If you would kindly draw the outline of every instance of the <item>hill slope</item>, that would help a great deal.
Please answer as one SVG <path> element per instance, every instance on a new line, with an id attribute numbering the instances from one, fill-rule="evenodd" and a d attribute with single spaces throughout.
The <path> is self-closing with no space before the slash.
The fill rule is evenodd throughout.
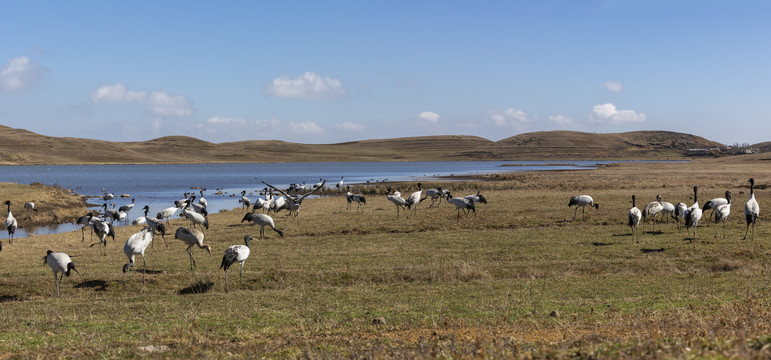
<path id="1" fill-rule="evenodd" d="M 357 141 L 333 144 L 302 144 L 273 140 L 259 140 L 223 143 L 212 143 L 184 136 L 169 136 L 141 142 L 112 142 L 78 138 L 45 136 L 25 130 L 0 126 L 0 165 L 57 164 L 175 163 L 263 162 L 312 161 L 389 161 L 410 160 L 414 161 L 469 160 L 610 159 L 675 159 L 684 157 L 688 149 L 722 147 L 723 145 L 694 135 L 661 131 L 642 131 L 622 133 L 599 134 L 569 131 L 534 132 L 516 135 L 496 142 L 473 136 L 433 136 Z"/>

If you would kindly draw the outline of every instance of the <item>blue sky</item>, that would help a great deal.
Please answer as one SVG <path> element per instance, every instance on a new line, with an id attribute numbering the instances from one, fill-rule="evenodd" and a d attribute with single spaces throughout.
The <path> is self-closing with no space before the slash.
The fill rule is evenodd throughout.
<path id="1" fill-rule="evenodd" d="M 691 133 L 724 143 L 771 141 L 771 21 L 771 3 L 716 1 L 425 1 L 255 2 L 87 1 L 57 2 L 6 2 L 0 20 L 0 124 L 48 135 L 79 137 L 116 141 L 140 141 L 168 135 L 188 135 L 215 142 L 275 139 L 308 143 L 331 143 L 366 139 L 429 135 L 478 135 L 495 141 L 524 132 L 561 129 L 597 132 L 664 130 Z"/>

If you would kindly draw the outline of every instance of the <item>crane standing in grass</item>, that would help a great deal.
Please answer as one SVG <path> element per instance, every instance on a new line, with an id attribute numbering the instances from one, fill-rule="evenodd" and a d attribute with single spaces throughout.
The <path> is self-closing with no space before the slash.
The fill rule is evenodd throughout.
<path id="1" fill-rule="evenodd" d="M 647 217 L 651 217 L 653 225 L 653 230 L 652 234 L 656 235 L 655 234 L 655 218 L 663 209 L 661 202 L 662 199 L 660 195 L 656 195 L 656 201 L 652 202 L 645 206 L 642 212 L 642 217 L 643 227 L 642 232 L 645 233 L 645 222 Z"/>
<path id="2" fill-rule="evenodd" d="M 456 222 L 459 221 L 460 213 L 462 209 L 465 214 L 466 218 L 468 218 L 468 215 L 472 210 L 475 214 L 475 205 L 473 201 L 465 198 L 458 197 L 454 197 L 446 201 L 456 206 L 457 213 Z"/>
<path id="3" fill-rule="evenodd" d="M 249 257 L 250 251 L 250 241 L 254 239 L 251 235 L 247 235 L 244 237 L 245 245 L 234 245 L 227 248 L 223 257 L 220 268 L 224 269 L 226 276 L 226 283 L 225 292 L 227 293 L 229 289 L 228 269 L 234 262 L 239 262 L 241 266 L 239 274 L 239 283 L 241 283 L 244 262 Z"/>
<path id="4" fill-rule="evenodd" d="M 750 184 L 750 197 L 745 204 L 744 210 L 747 227 L 746 228 L 745 235 L 743 239 L 744 240 L 746 239 L 749 228 L 752 224 L 752 240 L 754 240 L 754 230 L 755 224 L 759 216 L 759 205 L 755 198 L 754 190 L 754 186 L 755 182 L 753 177 L 749 180 Z"/>
<path id="5" fill-rule="evenodd" d="M 256 225 L 261 226 L 260 235 L 260 239 L 264 238 L 264 230 L 265 226 L 268 226 L 280 235 L 280 237 L 283 237 L 283 232 L 277 229 L 272 218 L 268 215 L 260 213 L 246 213 L 241 222 L 247 221 L 251 221 Z"/>
<path id="6" fill-rule="evenodd" d="M 62 252 L 54 252 L 51 250 L 47 250 L 47 254 L 44 258 L 44 265 L 47 264 L 51 269 L 53 273 L 55 282 L 55 286 L 57 293 L 57 297 L 61 297 L 60 290 L 60 285 L 64 276 L 70 276 L 71 271 L 74 271 L 79 274 L 79 272 L 69 256 Z M 56 275 L 61 272 L 61 277 Z"/>
<path id="7" fill-rule="evenodd" d="M 696 228 L 702 216 L 702 211 L 698 204 L 697 193 L 697 186 L 694 186 L 694 204 L 689 208 L 687 210 L 684 217 L 686 229 L 687 233 L 692 226 L 694 233 L 691 242 L 696 241 Z"/>
<path id="8" fill-rule="evenodd" d="M 595 207 L 598 211 L 599 207 L 599 204 L 594 203 L 593 198 L 588 195 L 578 195 L 580 196 L 571 197 L 569 203 L 567 207 L 576 206 L 574 213 L 574 221 L 577 215 L 577 211 L 578 207 L 582 207 L 582 221 L 584 217 L 585 206 L 589 205 L 591 207 Z"/>
<path id="9" fill-rule="evenodd" d="M 727 203 L 719 206 L 714 210 L 714 219 L 716 224 L 715 229 L 715 234 L 714 238 L 717 238 L 718 226 L 720 221 L 724 222 L 723 223 L 723 237 L 725 240 L 725 225 L 728 215 L 729 217 L 732 195 L 728 190 L 726 194 Z"/>
<path id="10" fill-rule="evenodd" d="M 145 284 L 146 262 L 144 255 L 144 253 L 147 247 L 153 240 L 153 233 L 147 226 L 140 231 L 130 236 L 125 243 L 123 250 L 129 261 L 128 263 L 124 264 L 122 271 L 123 271 L 123 283 L 125 283 L 125 277 L 127 272 L 130 267 L 134 267 L 135 261 L 135 256 L 138 254 L 142 256 L 143 262 L 142 283 Z"/>
<path id="11" fill-rule="evenodd" d="M 417 185 L 419 190 L 415 192 L 412 193 L 406 200 L 407 204 L 406 204 L 408 209 L 413 209 L 414 207 L 414 213 L 416 216 L 417 208 L 418 204 L 422 201 L 421 197 L 423 189 L 422 188 L 422 183 L 418 182 Z"/>
<path id="12" fill-rule="evenodd" d="M 636 196 L 632 194 L 632 207 L 628 213 L 628 226 L 632 227 L 633 233 L 634 238 L 635 236 L 635 242 L 639 243 L 638 238 L 637 231 L 639 223 L 642 217 L 642 213 L 636 206 Z"/>
<path id="13" fill-rule="evenodd" d="M 9 235 L 9 243 L 12 244 L 14 234 L 17 229 L 18 225 L 17 221 L 12 214 L 11 209 L 11 202 L 12 201 L 8 200 L 3 203 L 7 206 L 7 217 L 5 223 L 6 228 Z"/>
<path id="14" fill-rule="evenodd" d="M 363 195 L 359 194 L 354 194 L 350 192 L 350 186 L 347 186 L 347 191 L 346 195 L 347 203 L 347 210 L 349 210 L 352 203 L 352 202 L 356 202 L 358 205 L 357 210 L 361 209 L 362 204 L 366 204 L 366 199 Z"/>
<path id="15" fill-rule="evenodd" d="M 407 202 L 405 199 L 401 197 L 401 193 L 399 191 L 395 191 L 391 195 L 392 189 L 393 188 L 387 187 L 388 192 L 387 193 L 387 199 L 393 203 L 395 204 L 397 211 L 397 220 L 398 220 L 400 208 L 403 209 L 407 206 Z M 405 216 L 408 216 L 406 212 L 406 209 L 405 212 Z"/>
<path id="16" fill-rule="evenodd" d="M 191 249 L 194 246 L 207 250 L 211 257 L 211 247 L 208 245 L 203 243 L 204 239 L 204 233 L 196 229 L 191 229 L 180 227 L 176 230 L 175 239 L 182 240 L 187 246 L 187 252 L 190 258 L 190 263 L 191 271 L 197 265 L 192 255 Z"/>

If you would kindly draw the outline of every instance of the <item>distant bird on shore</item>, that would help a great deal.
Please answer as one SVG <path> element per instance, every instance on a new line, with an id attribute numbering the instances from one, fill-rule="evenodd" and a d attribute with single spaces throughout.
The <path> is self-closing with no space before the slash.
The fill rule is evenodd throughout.
<path id="1" fill-rule="evenodd" d="M 30 212 L 28 211 L 32 211 L 35 213 L 39 212 L 38 211 L 38 209 L 36 209 L 35 204 L 34 202 L 26 202 L 24 205 L 25 211 Z"/>
<path id="2" fill-rule="evenodd" d="M 47 254 L 44 258 L 44 265 L 48 264 L 52 271 L 54 276 L 55 287 L 57 292 L 57 297 L 61 297 L 60 290 L 60 285 L 64 276 L 70 276 L 71 271 L 74 271 L 79 274 L 79 272 L 69 256 L 65 253 L 61 252 L 54 252 L 51 250 L 47 250 Z M 61 272 L 61 277 L 56 275 Z"/>
<path id="3" fill-rule="evenodd" d="M 135 200 L 136 199 L 132 198 L 132 203 L 130 204 L 124 205 L 119 208 L 119 212 L 129 213 L 133 208 L 135 205 Z"/>
<path id="4" fill-rule="evenodd" d="M 341 180 L 336 184 L 336 187 L 337 189 L 342 191 L 343 187 L 343 181 L 344 177 L 341 176 Z"/>
<path id="5" fill-rule="evenodd" d="M 599 204 L 594 203 L 593 198 L 588 195 L 578 195 L 580 196 L 571 197 L 569 203 L 567 207 L 576 206 L 574 213 L 574 221 L 577 215 L 577 211 L 578 207 L 582 207 L 582 221 L 584 218 L 585 206 L 589 205 L 591 207 L 595 207 L 598 211 L 599 207 Z"/>
<path id="6" fill-rule="evenodd" d="M 747 238 L 747 232 L 749 231 L 750 223 L 752 226 L 752 240 L 754 240 L 754 230 L 755 224 L 759 216 L 759 205 L 755 198 L 754 190 L 754 186 L 755 182 L 753 177 L 749 180 L 750 184 L 750 197 L 746 203 L 744 209 L 745 217 L 747 225 L 745 233 L 743 240 Z"/>
<path id="7" fill-rule="evenodd" d="M 203 188 L 199 190 L 200 196 L 198 203 L 205 209 L 207 208 L 208 204 L 207 200 L 203 197 L 205 196 L 203 195 L 206 190 L 206 188 Z"/>
<path id="8" fill-rule="evenodd" d="M 245 190 L 241 192 L 241 198 L 238 200 L 239 202 L 242 206 L 242 210 L 245 209 L 248 211 L 250 206 L 251 206 L 251 202 L 249 198 L 246 196 L 246 192 Z"/>
<path id="9" fill-rule="evenodd" d="M 632 227 L 633 235 L 634 239 L 635 237 L 635 242 L 639 242 L 638 239 L 637 231 L 639 223 L 642 217 L 642 213 L 636 206 L 636 196 L 632 194 L 632 208 L 628 212 L 628 226 Z"/>
<path id="10" fill-rule="evenodd" d="M 103 197 L 101 198 L 105 201 L 108 201 L 113 199 L 115 197 L 114 194 L 110 193 L 105 193 Z"/>
<path id="11" fill-rule="evenodd" d="M 241 266 L 239 274 L 239 283 L 241 283 L 244 262 L 250 256 L 250 242 L 254 238 L 250 235 L 246 235 L 244 238 L 245 245 L 234 245 L 227 248 L 223 257 L 220 268 L 225 270 L 226 278 L 226 283 L 225 292 L 227 293 L 229 289 L 228 269 L 234 262 L 239 262 Z"/>

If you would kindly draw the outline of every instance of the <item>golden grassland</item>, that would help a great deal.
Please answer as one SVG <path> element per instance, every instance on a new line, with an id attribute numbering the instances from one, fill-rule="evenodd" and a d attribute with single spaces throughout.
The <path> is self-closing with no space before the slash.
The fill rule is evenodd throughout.
<path id="1" fill-rule="evenodd" d="M 274 217 L 285 238 L 266 228 L 266 238 L 252 243 L 252 254 L 245 264 L 243 284 L 238 281 L 238 264 L 231 267 L 230 293 L 224 293 L 224 273 L 217 268 L 228 245 L 241 244 L 244 234 L 258 235 L 260 228 L 240 223 L 243 214 L 238 209 L 210 215 L 211 228 L 205 234 L 214 256 L 193 248 L 198 267 L 191 272 L 184 244 L 167 235 L 168 249 L 159 236 L 147 254 L 147 282 L 142 286 L 141 271 L 130 271 L 122 284 L 123 242 L 140 227 L 118 227 L 116 241 L 108 243 L 107 256 L 81 239 L 79 232 L 19 239 L 0 253 L 0 357 L 235 357 L 304 358 L 349 357 L 386 358 L 677 357 L 771 357 L 771 306 L 769 233 L 763 209 L 754 241 L 744 240 L 743 205 L 749 195 L 748 179 L 753 176 L 760 188 L 756 195 L 762 208 L 771 201 L 765 187 L 771 179 L 771 168 L 759 166 L 760 158 L 750 157 L 736 161 L 718 160 L 683 163 L 625 163 L 594 170 L 500 174 L 476 181 L 431 183 L 448 188 L 458 197 L 481 189 L 490 204 L 478 205 L 477 212 L 456 222 L 456 211 L 446 204 L 428 209 L 425 201 L 411 217 L 396 219 L 395 207 L 382 195 L 383 185 L 356 188 L 368 194 L 363 211 L 347 210 L 343 196 L 305 200 L 299 218 L 284 220 L 284 214 Z M 634 193 L 640 208 L 660 194 L 667 201 L 691 203 L 693 185 L 700 186 L 700 204 L 731 189 L 735 198 L 724 238 L 713 238 L 715 228 L 702 222 L 694 242 L 672 222 L 656 226 L 657 234 L 644 234 L 636 244 L 624 222 Z M 63 279 L 61 299 L 56 298 L 51 270 L 42 261 L 46 249 L 68 252 L 82 274 Z M 570 195 L 591 194 L 601 208 L 586 210 L 585 220 L 572 220 L 574 211 L 566 206 Z M 405 196 L 414 190 L 414 184 L 396 184 Z M 178 218 L 173 227 L 185 224 Z"/>

